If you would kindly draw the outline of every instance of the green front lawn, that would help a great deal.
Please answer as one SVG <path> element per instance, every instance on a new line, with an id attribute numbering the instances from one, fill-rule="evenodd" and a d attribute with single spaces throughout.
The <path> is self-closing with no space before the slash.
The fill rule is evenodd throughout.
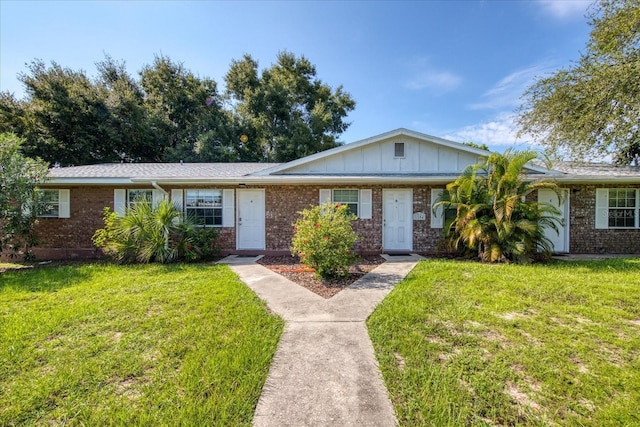
<path id="1" fill-rule="evenodd" d="M 225 265 L 154 265 L 125 267 L 90 264 L 81 266 L 53 267 L 0 273 L 0 425 L 249 425 L 283 327 L 283 321 L 267 312 L 266 307 Z"/>
<path id="2" fill-rule="evenodd" d="M 589 262 L 559 262 L 549 265 L 520 266 L 516 265 L 492 265 L 442 260 L 423 261 L 383 302 L 368 321 L 369 331 L 401 426 L 522 425 L 552 425 L 605 426 L 640 425 L 640 259 L 615 260 Z"/>

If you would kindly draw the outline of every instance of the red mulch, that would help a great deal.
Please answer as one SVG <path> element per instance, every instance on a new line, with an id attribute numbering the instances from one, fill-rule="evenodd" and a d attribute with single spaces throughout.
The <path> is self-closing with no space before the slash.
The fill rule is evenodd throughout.
<path id="1" fill-rule="evenodd" d="M 325 298 L 330 298 L 342 290 L 350 285 L 385 261 L 380 255 L 373 256 L 363 257 L 355 264 L 350 267 L 349 271 L 349 275 L 343 278 L 337 278 L 326 280 L 319 279 L 315 275 L 314 270 L 300 263 L 299 259 L 291 256 L 264 256 L 257 262 L 275 272 Z"/>

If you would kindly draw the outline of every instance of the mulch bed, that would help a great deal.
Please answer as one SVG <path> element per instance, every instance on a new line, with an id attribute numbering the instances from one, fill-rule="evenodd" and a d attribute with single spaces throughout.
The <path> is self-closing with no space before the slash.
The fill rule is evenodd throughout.
<path id="1" fill-rule="evenodd" d="M 327 280 L 322 280 L 316 277 L 314 271 L 300 262 L 298 258 L 287 256 L 266 256 L 261 258 L 258 263 L 275 272 L 325 298 L 330 298 L 342 290 L 350 285 L 385 261 L 381 256 L 371 256 L 363 257 L 355 264 L 350 267 L 349 275 L 343 278 L 339 278 Z"/>

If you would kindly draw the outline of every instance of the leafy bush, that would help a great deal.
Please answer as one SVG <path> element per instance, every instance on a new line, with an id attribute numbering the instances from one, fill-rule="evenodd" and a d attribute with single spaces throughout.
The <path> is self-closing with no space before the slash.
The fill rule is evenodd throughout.
<path id="1" fill-rule="evenodd" d="M 347 275 L 349 267 L 358 259 L 353 251 L 353 247 L 358 238 L 351 224 L 357 217 L 348 211 L 348 206 L 328 202 L 322 205 L 310 208 L 298 213 L 302 216 L 294 224 L 295 235 L 292 240 L 291 252 L 299 257 L 302 263 L 315 269 L 316 275 L 321 278 L 338 277 Z"/>
<path id="2" fill-rule="evenodd" d="M 444 247 L 467 254 L 476 253 L 479 259 L 486 262 L 504 262 L 508 261 L 526 263 L 538 258 L 548 258 L 553 250 L 553 244 L 545 235 L 545 227 L 558 232 L 558 226 L 561 222 L 558 209 L 549 204 L 527 200 L 527 196 L 541 189 L 551 189 L 560 196 L 557 185 L 544 179 L 536 180 L 528 178 L 525 174 L 525 168 L 528 163 L 537 159 L 539 154 L 530 150 L 522 152 L 507 150 L 504 154 L 493 153 L 487 158 L 474 165 L 470 166 L 453 182 L 447 185 L 446 190 L 434 205 L 434 211 L 439 207 L 456 210 L 456 216 L 444 224 Z"/>
<path id="3" fill-rule="evenodd" d="M 119 217 L 108 208 L 104 209 L 104 228 L 96 230 L 92 239 L 95 246 L 102 248 L 105 254 L 120 263 L 128 263 L 139 262 L 144 263 L 153 262 L 166 263 L 182 260 L 191 261 L 211 259 L 217 251 L 214 243 L 218 234 L 216 229 L 199 227 L 183 217 L 179 209 L 168 200 L 164 200 L 154 207 L 148 201 L 140 201 L 128 210 L 124 217 Z"/>
<path id="4" fill-rule="evenodd" d="M 33 159 L 26 157 L 22 154 L 22 146 L 26 141 L 11 133 L 0 133 L 0 254 L 6 254 L 11 258 L 22 256 L 25 260 L 30 260 L 33 256 L 29 250 L 39 242 L 33 228 L 37 220 L 39 204 L 37 202 L 39 195 L 37 186 L 46 181 L 48 170 L 48 164 L 39 159 Z"/>

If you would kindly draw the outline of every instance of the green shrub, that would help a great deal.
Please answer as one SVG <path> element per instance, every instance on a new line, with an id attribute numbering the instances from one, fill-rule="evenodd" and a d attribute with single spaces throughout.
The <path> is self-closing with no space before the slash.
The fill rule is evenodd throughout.
<path id="1" fill-rule="evenodd" d="M 148 201 L 140 201 L 130 208 L 122 218 L 108 208 L 104 209 L 104 228 L 96 230 L 92 239 L 95 246 L 101 248 L 105 254 L 117 262 L 126 264 L 136 262 L 146 263 L 151 262 L 165 263 L 183 260 L 193 261 L 210 259 L 218 252 L 214 244 L 218 234 L 216 229 L 201 227 L 197 226 L 182 216 L 180 209 L 167 200 L 164 200 L 154 207 Z"/>
<path id="2" fill-rule="evenodd" d="M 331 277 L 347 276 L 349 267 L 357 260 L 353 247 L 358 238 L 351 224 L 356 218 L 348 209 L 347 205 L 334 204 L 328 202 L 322 205 L 310 208 L 298 213 L 302 216 L 293 224 L 295 233 L 292 242 L 291 252 L 299 257 L 302 263 L 315 269 L 316 275 L 324 279 Z"/>

